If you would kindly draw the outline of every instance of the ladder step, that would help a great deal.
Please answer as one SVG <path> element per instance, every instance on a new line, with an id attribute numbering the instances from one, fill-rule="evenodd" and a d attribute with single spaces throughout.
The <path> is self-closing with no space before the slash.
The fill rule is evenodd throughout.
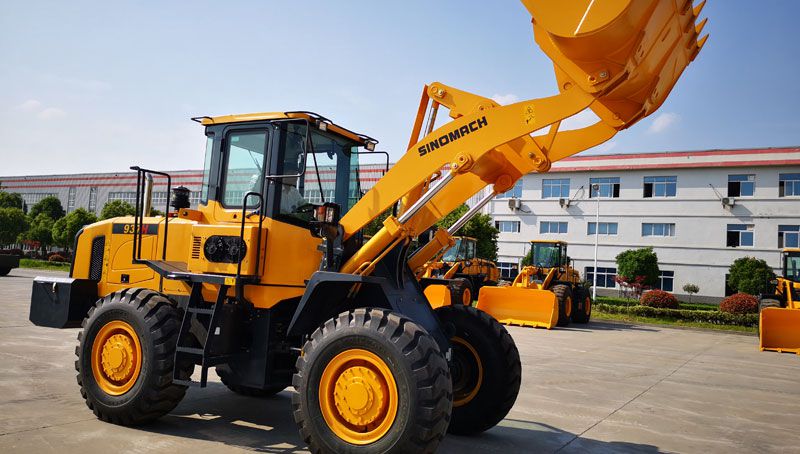
<path id="1" fill-rule="evenodd" d="M 181 385 L 191 387 L 201 387 L 201 384 L 198 382 L 190 380 L 186 380 L 174 379 L 174 377 L 172 381 L 174 384 Z"/>
<path id="2" fill-rule="evenodd" d="M 187 353 L 197 355 L 203 356 L 204 352 L 203 348 L 185 347 L 179 346 L 175 348 L 177 352 Z"/>
<path id="3" fill-rule="evenodd" d="M 214 313 L 214 309 L 212 308 L 197 307 L 189 306 L 187 309 L 188 312 L 196 314 L 206 314 L 210 315 Z"/>

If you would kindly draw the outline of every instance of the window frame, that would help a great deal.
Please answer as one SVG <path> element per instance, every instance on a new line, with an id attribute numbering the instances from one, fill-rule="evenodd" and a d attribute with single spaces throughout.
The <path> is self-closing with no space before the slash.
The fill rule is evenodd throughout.
<path id="1" fill-rule="evenodd" d="M 778 249 L 789 248 L 796 248 L 800 247 L 800 225 L 778 225 Z M 787 244 L 786 238 L 788 233 L 789 238 L 794 237 L 793 243 Z"/>
<path id="2" fill-rule="evenodd" d="M 669 292 L 673 292 L 674 288 L 675 272 L 672 270 L 659 270 L 658 285 L 658 289 Z M 664 279 L 669 280 L 669 289 L 666 289 L 664 285 Z M 669 275 L 665 275 L 665 273 L 669 273 Z"/>
<path id="3" fill-rule="evenodd" d="M 677 196 L 677 176 L 645 176 L 643 179 L 643 198 L 671 198 Z M 662 188 L 663 194 L 659 195 L 658 193 L 659 188 Z M 672 191 L 669 190 L 671 186 Z"/>
<path id="4" fill-rule="evenodd" d="M 219 170 L 219 181 L 218 202 L 224 209 L 242 209 L 241 202 L 234 205 L 226 203 L 225 198 L 228 176 L 228 167 L 231 156 L 230 149 L 231 143 L 230 139 L 233 134 L 239 134 L 253 132 L 262 132 L 265 134 L 264 141 L 264 147 L 262 165 L 260 171 L 261 189 L 260 193 L 263 195 L 264 182 L 266 181 L 270 158 L 269 154 L 272 134 L 271 128 L 266 125 L 253 126 L 232 128 L 225 129 L 223 138 L 222 153 L 223 158 Z M 243 191 L 243 194 L 249 191 Z"/>
<path id="5" fill-rule="evenodd" d="M 569 198 L 570 189 L 571 183 L 570 178 L 558 178 L 554 179 L 542 179 L 542 199 L 552 199 Z M 552 195 L 552 190 L 557 187 L 560 194 L 558 196 Z M 550 189 L 550 195 L 545 195 L 546 189 Z M 566 195 L 563 194 L 565 188 L 566 190 Z"/>
<path id="6" fill-rule="evenodd" d="M 599 230 L 597 226 L 595 231 L 599 232 L 599 235 L 609 236 L 613 236 L 618 235 L 618 222 L 599 222 Z M 588 221 L 587 226 L 587 235 L 594 236 L 596 233 L 591 232 L 591 226 L 598 223 L 594 221 Z M 609 233 L 612 225 L 614 226 L 614 233 Z M 604 224 L 606 226 L 604 234 L 603 228 Z"/>
<path id="7" fill-rule="evenodd" d="M 510 220 L 495 220 L 495 228 L 501 233 L 520 233 L 521 229 L 521 223 L 520 221 Z M 516 230 L 508 231 L 504 230 L 500 228 L 501 223 L 511 223 L 511 224 L 516 226 Z"/>
<path id="8" fill-rule="evenodd" d="M 662 237 L 667 238 L 676 236 L 676 228 L 675 223 L 652 223 L 642 222 L 642 237 Z M 662 234 L 656 234 L 656 228 L 658 225 L 662 230 Z M 649 226 L 650 230 L 650 234 L 646 234 L 647 226 Z"/>
<path id="9" fill-rule="evenodd" d="M 748 197 L 755 197 L 755 189 L 756 183 L 755 178 L 755 174 L 728 174 L 727 191 L 727 197 L 737 197 L 741 198 Z M 751 188 L 751 194 L 747 195 L 742 195 L 742 188 L 743 184 L 748 184 Z"/>
<path id="10" fill-rule="evenodd" d="M 568 234 L 568 221 L 539 221 L 539 234 Z M 548 227 L 548 231 L 544 231 L 545 223 Z M 556 225 L 556 229 L 554 232 L 552 229 L 553 225 Z M 563 226 L 563 231 L 561 230 Z"/>
<path id="11" fill-rule="evenodd" d="M 800 173 L 779 173 L 778 187 L 779 191 L 778 195 L 780 198 L 787 197 L 800 197 Z M 792 194 L 786 194 L 786 182 L 791 182 Z"/>
<path id="12" fill-rule="evenodd" d="M 620 198 L 621 186 L 621 177 L 595 177 L 589 179 L 589 198 L 603 198 L 607 199 L 614 198 Z M 606 196 L 602 195 L 604 185 L 610 185 L 610 195 Z M 596 196 L 593 187 L 594 183 L 599 185 Z M 607 180 L 609 181 L 602 181 Z"/>
<path id="13" fill-rule="evenodd" d="M 733 248 L 746 248 L 755 246 L 754 224 L 726 224 L 726 247 Z M 743 233 L 749 233 L 751 244 L 747 245 L 742 244 Z M 738 244 L 734 245 L 731 244 L 732 235 L 731 234 L 735 232 L 738 233 Z M 741 226 L 744 228 L 735 228 Z"/>
<path id="14" fill-rule="evenodd" d="M 603 267 L 597 266 L 598 272 L 597 288 L 616 288 L 617 284 L 615 279 L 617 275 L 617 269 L 614 267 Z M 594 285 L 594 266 L 586 266 L 584 269 L 584 274 L 586 281 L 590 283 L 590 285 Z M 608 287 L 609 278 L 612 285 Z M 613 272 L 608 271 L 613 269 Z M 603 279 L 601 282 L 601 275 Z M 602 285 L 600 285 L 602 281 Z"/>

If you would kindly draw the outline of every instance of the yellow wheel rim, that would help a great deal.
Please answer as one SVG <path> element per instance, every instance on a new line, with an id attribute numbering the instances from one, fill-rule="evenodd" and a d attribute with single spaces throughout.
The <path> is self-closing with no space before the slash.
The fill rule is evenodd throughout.
<path id="1" fill-rule="evenodd" d="M 571 297 L 567 297 L 565 303 L 565 314 L 568 318 L 569 317 L 571 316 L 572 306 L 572 301 Z"/>
<path id="2" fill-rule="evenodd" d="M 338 437 L 347 442 L 358 445 L 366 445 L 378 441 L 388 432 L 397 416 L 398 406 L 398 394 L 396 382 L 390 369 L 382 359 L 372 352 L 361 349 L 351 349 L 340 353 L 327 364 L 322 374 L 319 389 L 320 410 L 327 425 Z"/>
<path id="3" fill-rule="evenodd" d="M 142 351 L 139 338 L 135 331 L 127 322 L 116 320 L 105 324 L 97 334 L 92 345 L 91 365 L 94 378 L 101 390 L 110 395 L 122 395 L 131 389 L 136 382 L 141 371 L 142 359 Z"/>
<path id="4" fill-rule="evenodd" d="M 588 295 L 585 300 L 584 310 L 586 315 L 589 315 L 591 311 L 591 299 Z"/>
<path id="5" fill-rule="evenodd" d="M 472 302 L 472 298 L 471 291 L 469 288 L 464 288 L 464 289 L 462 293 L 462 303 L 465 305 L 470 306 Z"/>
<path id="6" fill-rule="evenodd" d="M 453 407 L 463 406 L 473 400 L 480 390 L 483 380 L 483 369 L 479 354 L 471 344 L 465 340 L 459 337 L 453 337 L 451 341 L 454 347 L 453 358 L 468 363 L 458 366 L 464 369 L 470 369 L 469 371 L 473 372 L 474 377 L 463 377 L 458 383 L 454 383 L 453 396 Z M 460 373 L 465 374 L 468 370 L 461 370 Z"/>

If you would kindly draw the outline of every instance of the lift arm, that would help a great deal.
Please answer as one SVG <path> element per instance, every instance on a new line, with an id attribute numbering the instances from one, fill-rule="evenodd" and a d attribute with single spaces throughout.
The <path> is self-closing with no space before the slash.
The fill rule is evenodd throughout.
<path id="1" fill-rule="evenodd" d="M 442 105 L 446 107 L 452 120 L 416 141 L 395 165 L 341 220 L 345 238 L 353 235 L 390 206 L 402 199 L 404 203 L 402 214 L 387 218 L 382 229 L 343 265 L 341 272 L 367 274 L 386 251 L 422 232 L 486 186 L 493 185 L 492 194 L 504 193 L 525 173 L 548 171 L 552 163 L 604 142 L 658 109 L 688 64 L 695 58 L 707 37 L 696 39 L 705 22 L 694 25 L 704 3 L 693 9 L 691 0 L 622 0 L 602 2 L 591 1 L 522 0 L 533 16 L 534 38 L 554 64 L 559 91 L 557 95 L 502 106 L 492 100 L 435 82 L 424 90 L 411 141 L 419 135 L 426 105 L 434 115 Z M 560 131 L 561 121 L 589 108 L 600 118 L 594 125 L 572 131 Z M 445 237 L 436 239 L 440 243 L 449 243 Z"/>

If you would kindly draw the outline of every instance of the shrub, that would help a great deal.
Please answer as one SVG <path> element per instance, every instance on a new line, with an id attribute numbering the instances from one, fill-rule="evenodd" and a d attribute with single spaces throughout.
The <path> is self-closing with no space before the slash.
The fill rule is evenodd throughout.
<path id="1" fill-rule="evenodd" d="M 742 257 L 735 260 L 729 270 L 728 285 L 737 292 L 753 295 L 765 292 L 768 288 L 771 280 L 775 279 L 775 275 L 772 269 L 763 259 L 759 259 L 752 257 Z"/>
<path id="2" fill-rule="evenodd" d="M 758 314 L 732 314 L 714 310 L 692 310 L 655 308 L 642 306 L 632 306 L 628 307 L 598 303 L 593 306 L 593 310 L 613 314 L 624 314 L 644 317 L 663 318 L 674 320 L 680 320 L 692 322 L 701 322 L 722 325 L 734 325 L 750 327 L 758 326 Z"/>
<path id="3" fill-rule="evenodd" d="M 654 308 L 678 309 L 679 304 L 675 296 L 668 292 L 660 290 L 650 290 L 642 296 L 640 301 L 641 305 Z"/>
<path id="4" fill-rule="evenodd" d="M 753 314 L 758 313 L 758 301 L 755 296 L 744 293 L 738 293 L 725 298 L 720 304 L 720 311 L 731 314 Z"/>
<path id="5" fill-rule="evenodd" d="M 49 262 L 53 262 L 62 263 L 68 262 L 68 259 L 62 256 L 57 254 L 52 254 L 48 259 Z"/>

